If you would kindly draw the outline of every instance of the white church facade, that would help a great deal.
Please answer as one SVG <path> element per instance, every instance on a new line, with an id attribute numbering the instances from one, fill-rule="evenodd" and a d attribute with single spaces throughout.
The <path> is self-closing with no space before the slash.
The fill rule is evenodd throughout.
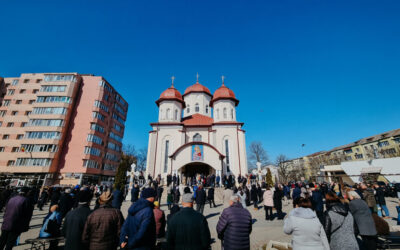
<path id="1" fill-rule="evenodd" d="M 188 87 L 182 95 L 173 85 L 162 93 L 156 103 L 159 109 L 158 122 L 151 123 L 152 129 L 149 134 L 149 140 L 147 156 L 146 174 L 155 177 L 160 175 L 165 179 L 168 174 L 180 176 L 180 180 L 200 174 L 207 175 L 215 174 L 220 176 L 224 175 L 246 175 L 248 172 L 246 150 L 245 132 L 242 128 L 244 124 L 237 121 L 236 108 L 239 103 L 233 91 L 226 87 L 224 83 L 212 95 L 209 89 L 198 82 Z"/>

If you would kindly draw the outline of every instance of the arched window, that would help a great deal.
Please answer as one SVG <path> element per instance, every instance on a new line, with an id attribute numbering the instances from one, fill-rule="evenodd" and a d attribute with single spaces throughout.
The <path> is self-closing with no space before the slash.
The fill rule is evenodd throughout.
<path id="1" fill-rule="evenodd" d="M 229 174 L 230 170 L 230 159 L 229 144 L 229 140 L 226 139 L 225 142 L 225 156 L 227 171 Z"/>
<path id="2" fill-rule="evenodd" d="M 219 119 L 219 109 L 216 109 L 216 119 Z"/>
<path id="3" fill-rule="evenodd" d="M 175 113 L 174 118 L 176 120 L 178 120 L 178 111 L 179 110 L 175 109 Z"/>
<path id="4" fill-rule="evenodd" d="M 206 106 L 206 111 L 207 115 L 209 111 L 209 106 L 207 104 Z"/>
<path id="5" fill-rule="evenodd" d="M 190 111 L 190 105 L 187 105 L 186 113 L 187 112 L 189 115 Z"/>
<path id="6" fill-rule="evenodd" d="M 234 117 L 234 111 L 235 110 L 231 109 L 231 118 L 233 121 Z"/>
<path id="7" fill-rule="evenodd" d="M 195 112 L 199 112 L 200 110 L 199 109 L 199 105 L 197 102 L 195 105 Z"/>
<path id="8" fill-rule="evenodd" d="M 223 118 L 226 119 L 227 117 L 227 110 L 225 107 L 223 110 Z"/>
<path id="9" fill-rule="evenodd" d="M 168 164 L 169 148 L 169 140 L 166 140 L 165 145 L 164 161 L 164 173 L 167 173 L 168 168 Z"/>
<path id="10" fill-rule="evenodd" d="M 161 121 L 163 118 L 163 111 L 164 110 L 160 109 L 159 118 Z"/>
<path id="11" fill-rule="evenodd" d="M 166 112 L 166 119 L 169 120 L 171 116 L 171 112 L 169 108 L 168 108 Z"/>
<path id="12" fill-rule="evenodd" d="M 193 137 L 193 141 L 196 142 L 201 142 L 202 140 L 202 136 L 198 133 L 196 133 Z"/>

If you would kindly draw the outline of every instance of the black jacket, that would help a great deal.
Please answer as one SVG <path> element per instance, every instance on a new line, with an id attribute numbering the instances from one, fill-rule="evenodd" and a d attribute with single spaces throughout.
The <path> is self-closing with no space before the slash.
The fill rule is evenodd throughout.
<path id="1" fill-rule="evenodd" d="M 167 238 L 168 249 L 189 249 L 196 250 L 209 249 L 211 242 L 211 238 L 209 229 L 207 221 L 205 217 L 201 214 L 193 210 L 193 208 L 183 208 L 178 212 L 168 221 L 168 225 Z"/>
<path id="2" fill-rule="evenodd" d="M 64 250 L 83 250 L 87 249 L 82 242 L 82 235 L 83 231 L 87 218 L 91 212 L 90 207 L 86 204 L 84 205 L 80 205 L 75 209 L 67 213 L 62 230 L 65 237 L 65 243 Z"/>
<path id="3" fill-rule="evenodd" d="M 66 215 L 72 208 L 74 204 L 74 201 L 72 197 L 69 193 L 63 193 L 60 198 L 59 201 L 59 210 L 62 217 L 64 218 Z"/>
<path id="4" fill-rule="evenodd" d="M 380 187 L 376 189 L 376 200 L 379 205 L 386 205 L 385 196 L 385 189 L 381 187 Z"/>
<path id="5" fill-rule="evenodd" d="M 208 200 L 214 200 L 214 190 L 215 192 L 214 188 L 210 188 L 208 191 Z"/>
<path id="6" fill-rule="evenodd" d="M 139 188 L 137 188 L 133 187 L 131 191 L 131 202 L 136 202 L 139 198 Z"/>
<path id="7" fill-rule="evenodd" d="M 281 189 L 277 188 L 276 188 L 275 192 L 274 190 L 273 199 L 274 206 L 277 210 L 281 210 L 282 209 L 282 205 L 283 191 Z"/>
<path id="8" fill-rule="evenodd" d="M 197 189 L 196 192 L 196 204 L 199 204 L 204 205 L 206 202 L 206 193 L 202 187 L 201 189 Z"/>

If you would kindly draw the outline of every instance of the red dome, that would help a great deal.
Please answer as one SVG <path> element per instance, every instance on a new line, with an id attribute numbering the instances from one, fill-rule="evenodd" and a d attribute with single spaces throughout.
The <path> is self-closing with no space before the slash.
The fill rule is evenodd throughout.
<path id="1" fill-rule="evenodd" d="M 182 96 L 178 90 L 173 86 L 171 86 L 171 87 L 167 89 L 163 92 L 161 93 L 160 97 L 156 102 L 157 105 L 159 105 L 162 101 L 167 100 L 172 100 L 180 102 L 183 104 L 184 104 L 184 102 Z"/>
<path id="2" fill-rule="evenodd" d="M 191 86 L 186 89 L 183 96 L 184 96 L 190 93 L 197 93 L 202 92 L 207 94 L 211 96 L 212 96 L 210 90 L 206 87 L 202 85 L 198 82 L 195 83 L 195 84 Z"/>
<path id="3" fill-rule="evenodd" d="M 234 101 L 236 106 L 238 105 L 239 101 L 240 100 L 237 100 L 233 91 L 225 86 L 223 83 L 222 86 L 216 90 L 214 94 L 210 104 L 212 108 L 214 102 L 218 100 L 225 99 L 229 99 Z"/>

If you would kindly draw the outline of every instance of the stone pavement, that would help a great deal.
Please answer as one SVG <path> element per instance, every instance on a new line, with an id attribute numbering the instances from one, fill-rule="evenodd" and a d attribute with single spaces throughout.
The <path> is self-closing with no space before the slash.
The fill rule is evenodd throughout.
<path id="1" fill-rule="evenodd" d="M 255 211 L 251 205 L 247 209 L 251 212 L 253 219 L 253 230 L 251 234 L 251 249 L 258 249 L 266 244 L 271 240 L 283 242 L 290 242 L 292 236 L 285 235 L 282 230 L 283 226 L 283 220 L 265 221 L 265 213 L 260 204 L 260 210 Z M 208 203 L 205 208 L 204 215 L 207 217 L 211 234 L 214 241 L 212 245 L 212 249 L 221 249 L 220 240 L 217 238 L 216 227 L 219 217 L 223 210 L 223 207 L 220 192 L 216 191 L 216 201 L 217 207 L 210 209 Z M 40 211 L 35 208 L 34 214 L 30 223 L 31 227 L 29 231 L 22 234 L 20 241 L 23 244 L 13 249 L 30 249 L 30 245 L 24 244 L 26 239 L 32 239 L 38 237 L 39 232 L 42 225 L 43 219 L 46 215 L 48 210 L 48 206 L 45 206 L 44 211 Z M 387 198 L 387 205 L 390 211 L 390 215 L 397 218 L 397 212 L 395 207 L 398 203 L 398 199 L 391 198 Z M 126 218 L 130 202 L 127 201 L 123 203 L 121 210 Z M 283 206 L 283 212 L 288 213 L 292 208 L 292 204 Z M 396 225 L 396 219 L 387 219 L 387 220 L 391 226 Z M 162 201 L 162 209 L 168 214 L 167 206 Z M 0 225 L 3 219 L 3 214 L 0 214 Z M 165 201 L 165 197 L 163 197 L 163 201 Z"/>

